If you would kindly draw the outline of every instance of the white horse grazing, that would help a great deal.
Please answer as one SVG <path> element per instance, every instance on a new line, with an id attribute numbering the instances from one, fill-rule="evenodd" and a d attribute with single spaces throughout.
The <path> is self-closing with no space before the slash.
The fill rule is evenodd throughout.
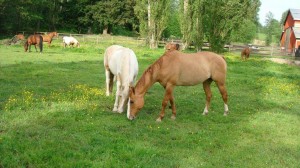
<path id="1" fill-rule="evenodd" d="M 106 95 L 108 96 L 112 93 L 114 77 L 116 76 L 117 84 L 116 97 L 114 105 L 113 111 L 116 112 L 122 113 L 124 109 L 124 105 L 127 100 L 128 102 L 129 92 L 129 86 L 133 86 L 138 74 L 138 62 L 135 54 L 131 49 L 122 47 L 123 46 L 116 45 L 112 45 L 106 49 L 104 56 L 104 65 L 106 73 Z"/>
<path id="2" fill-rule="evenodd" d="M 78 40 L 73 37 L 64 36 L 63 39 L 64 49 L 68 44 L 68 46 L 72 46 L 73 47 L 74 46 L 79 47 L 80 45 L 78 41 L 76 41 Z"/>

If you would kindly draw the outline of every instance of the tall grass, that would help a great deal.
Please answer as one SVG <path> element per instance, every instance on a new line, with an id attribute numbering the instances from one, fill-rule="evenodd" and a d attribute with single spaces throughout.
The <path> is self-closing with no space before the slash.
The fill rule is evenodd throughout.
<path id="1" fill-rule="evenodd" d="M 241 61 L 239 56 L 229 53 L 225 54 L 228 67 L 227 81 L 230 115 L 223 117 L 223 105 L 221 97 L 215 85 L 212 86 L 213 97 L 211 110 L 207 116 L 201 115 L 205 102 L 205 96 L 201 85 L 190 87 L 175 87 L 175 100 L 178 114 L 176 121 L 170 120 L 171 110 L 167 110 L 167 114 L 162 123 L 154 122 L 160 111 L 164 90 L 159 84 L 155 84 L 147 93 L 145 99 L 145 105 L 135 121 L 128 121 L 125 114 L 111 113 L 115 96 L 105 97 L 105 78 L 103 64 L 103 55 L 105 48 L 112 44 L 119 44 L 119 40 L 103 41 L 97 44 L 88 41 L 82 44 L 80 48 L 63 49 L 60 44 L 60 40 L 55 40 L 53 45 L 49 48 L 45 45 L 44 53 L 40 54 L 35 52 L 25 53 L 21 45 L 9 46 L 0 45 L 0 167 L 299 167 L 300 149 L 300 123 L 299 112 L 300 106 L 298 102 L 300 98 L 300 71 L 299 67 L 278 64 L 260 59 L 259 56 L 252 57 L 247 61 Z M 139 75 L 164 52 L 163 49 L 150 50 L 143 46 L 136 45 L 135 41 L 120 43 L 135 50 L 139 63 Z"/>

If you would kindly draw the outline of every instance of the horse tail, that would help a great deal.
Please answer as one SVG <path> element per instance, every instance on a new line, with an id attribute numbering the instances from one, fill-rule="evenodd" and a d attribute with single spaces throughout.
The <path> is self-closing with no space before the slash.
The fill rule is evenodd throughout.
<path id="1" fill-rule="evenodd" d="M 43 38 L 40 34 L 39 39 L 40 42 L 39 43 L 40 53 L 42 53 L 43 49 Z"/>
<path id="2" fill-rule="evenodd" d="M 221 56 L 225 61 L 226 63 L 226 60 L 224 56 L 223 55 Z"/>
<path id="3" fill-rule="evenodd" d="M 109 69 L 108 64 L 108 49 L 106 49 L 104 55 L 104 67 L 108 70 Z"/>

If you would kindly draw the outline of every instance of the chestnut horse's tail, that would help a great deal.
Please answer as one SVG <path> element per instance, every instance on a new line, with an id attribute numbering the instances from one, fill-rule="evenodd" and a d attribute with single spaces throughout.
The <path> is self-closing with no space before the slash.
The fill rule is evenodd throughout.
<path id="1" fill-rule="evenodd" d="M 43 49 L 43 38 L 40 34 L 39 39 L 39 43 L 40 53 L 42 53 Z"/>

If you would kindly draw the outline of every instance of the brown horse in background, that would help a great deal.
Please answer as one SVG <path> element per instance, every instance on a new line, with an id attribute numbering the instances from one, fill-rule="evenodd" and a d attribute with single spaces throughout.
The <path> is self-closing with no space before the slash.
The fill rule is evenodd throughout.
<path id="1" fill-rule="evenodd" d="M 243 60 L 247 60 L 249 58 L 251 50 L 249 47 L 247 47 L 243 49 L 241 53 L 241 57 Z"/>
<path id="2" fill-rule="evenodd" d="M 224 115 L 228 115 L 227 92 L 225 85 L 227 66 L 225 61 L 220 55 L 210 52 L 202 52 L 187 54 L 174 50 L 167 52 L 145 70 L 142 76 L 138 81 L 135 87 L 130 87 L 127 116 L 129 120 L 133 120 L 139 111 L 144 105 L 144 97 L 147 92 L 154 83 L 159 82 L 165 89 L 165 93 L 160 114 L 156 121 L 161 121 L 165 114 L 165 108 L 170 100 L 172 111 L 172 119 L 176 119 L 176 111 L 173 93 L 175 86 L 193 86 L 202 83 L 206 96 L 206 104 L 202 115 L 208 114 L 208 112 L 212 95 L 210 86 L 213 81 L 215 82 L 222 96 L 224 103 Z"/>
<path id="3" fill-rule="evenodd" d="M 24 45 L 24 47 L 26 53 L 29 47 L 29 53 L 31 49 L 31 45 L 34 45 L 36 50 L 37 53 L 37 49 L 36 47 L 38 44 L 40 51 L 41 54 L 43 50 L 43 37 L 40 35 L 36 34 L 34 35 L 30 35 L 27 39 Z"/>
<path id="4" fill-rule="evenodd" d="M 15 39 L 18 41 L 19 40 L 24 40 L 25 38 L 23 34 L 19 33 L 20 34 L 15 35 Z"/>
<path id="5" fill-rule="evenodd" d="M 172 50 L 179 50 L 180 45 L 176 43 L 167 43 L 165 47 L 165 50 L 169 51 Z"/>
<path id="6" fill-rule="evenodd" d="M 42 35 L 43 39 L 43 42 L 48 42 L 48 46 L 50 47 L 52 40 L 54 36 L 57 37 L 58 37 L 58 33 L 56 32 L 50 32 L 44 35 Z"/>

